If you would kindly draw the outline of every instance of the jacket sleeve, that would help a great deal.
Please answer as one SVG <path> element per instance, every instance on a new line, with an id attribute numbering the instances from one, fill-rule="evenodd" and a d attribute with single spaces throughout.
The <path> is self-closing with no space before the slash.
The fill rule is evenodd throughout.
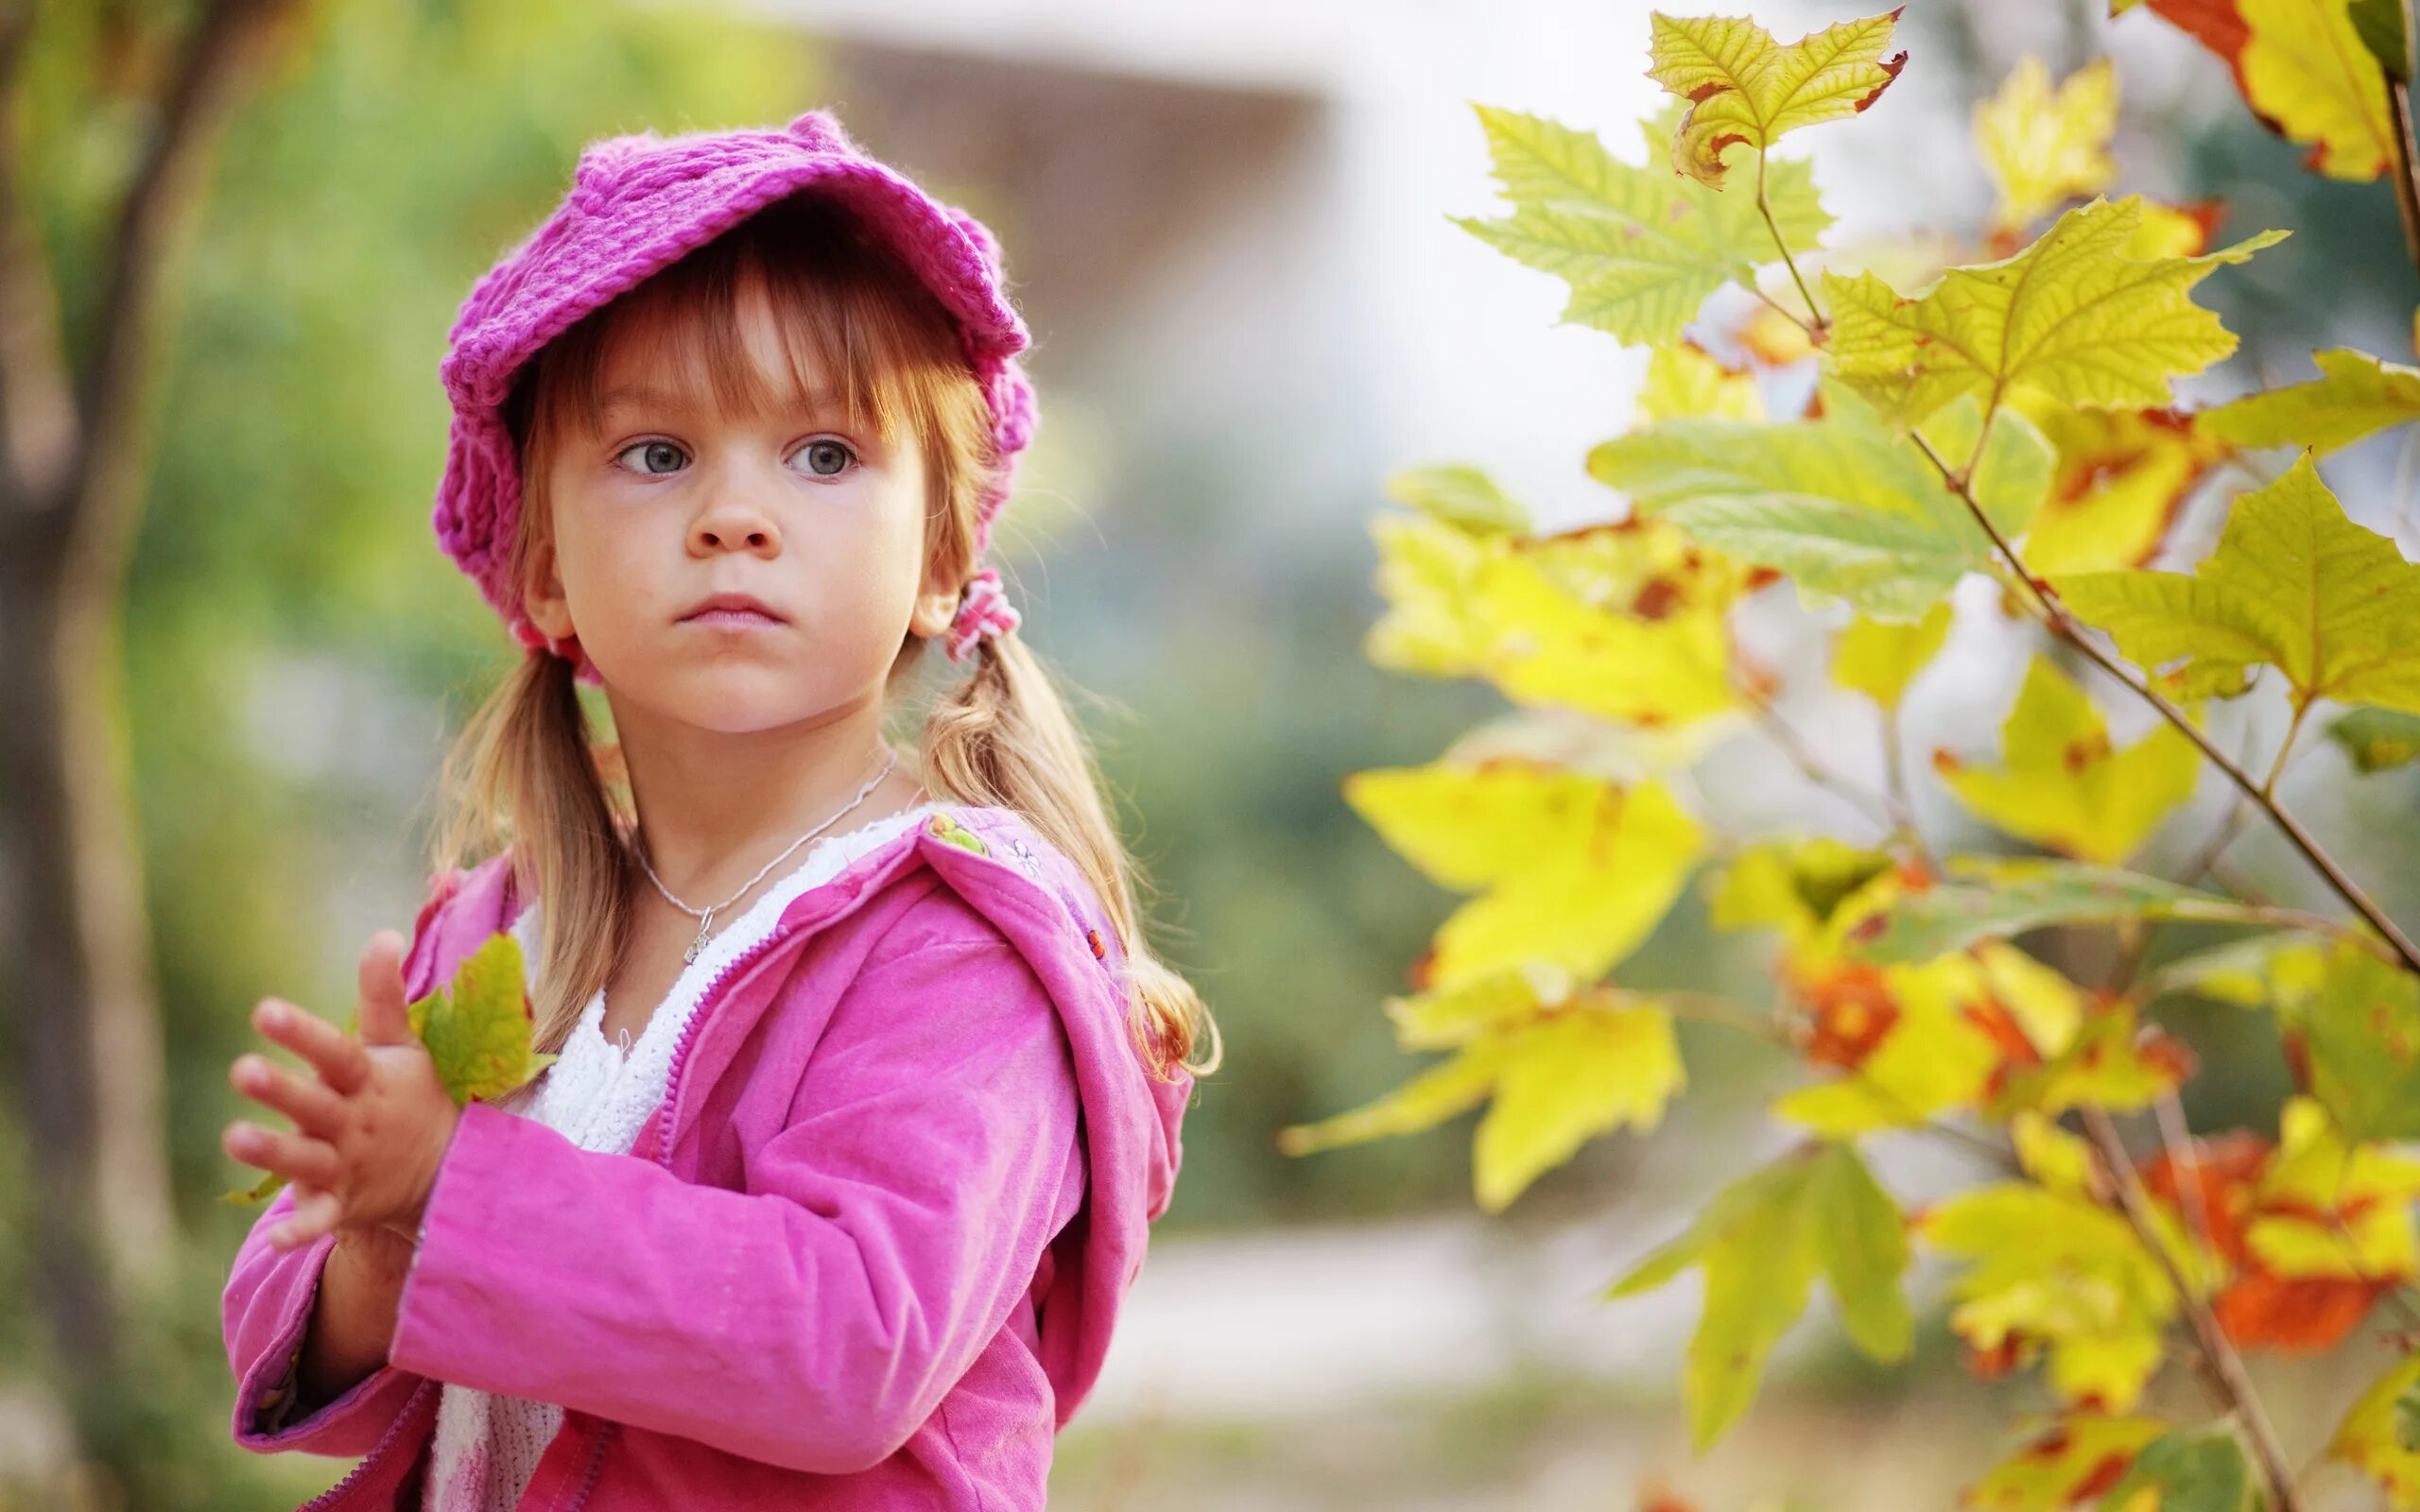
<path id="1" fill-rule="evenodd" d="M 1005 1323 L 1048 1245 L 1059 1195 L 1082 1175 L 1073 1052 L 1047 990 L 1010 940 L 991 932 L 929 938 L 889 958 L 870 957 L 842 993 L 794 1091 L 784 1129 L 749 1157 L 744 1191 L 689 1183 L 650 1160 L 582 1149 L 545 1125 L 470 1104 L 439 1169 L 403 1298 L 391 1358 L 397 1366 L 489 1391 L 543 1400 L 794 1469 L 840 1474 L 874 1465 L 903 1446 Z"/>
<path id="2" fill-rule="evenodd" d="M 258 1218 L 237 1255 L 221 1299 L 223 1333 L 236 1384 L 233 1432 L 238 1445 L 261 1453 L 292 1451 L 337 1456 L 368 1454 L 393 1422 L 421 1379 L 388 1363 L 306 1417 L 291 1419 L 294 1376 L 323 1268 L 338 1239 L 331 1232 L 303 1247 L 280 1254 L 266 1242 L 267 1230 L 294 1211 L 294 1190 L 283 1187 Z"/>
<path id="3" fill-rule="evenodd" d="M 295 1209 L 295 1193 L 291 1185 L 282 1188 L 258 1216 L 234 1258 L 221 1299 L 223 1338 L 236 1387 L 232 1432 L 237 1444 L 259 1452 L 295 1451 L 340 1457 L 368 1454 L 392 1424 L 422 1378 L 387 1364 L 307 1417 L 292 1418 L 294 1378 L 323 1269 L 337 1242 L 336 1234 L 323 1235 L 311 1245 L 281 1254 L 267 1243 L 268 1230 Z M 435 876 L 414 923 L 403 971 L 411 995 L 424 993 L 437 963 L 440 919 L 466 873 L 444 872 Z"/>

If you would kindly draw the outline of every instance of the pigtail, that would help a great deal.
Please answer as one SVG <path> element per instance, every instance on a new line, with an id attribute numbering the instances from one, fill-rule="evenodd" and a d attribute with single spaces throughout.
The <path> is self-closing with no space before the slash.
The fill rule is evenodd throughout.
<path id="1" fill-rule="evenodd" d="M 1124 949 L 1133 990 L 1131 1030 L 1149 1068 L 1164 1080 L 1179 1066 L 1198 1077 L 1215 1071 L 1222 1053 L 1216 1026 L 1196 989 L 1152 954 L 1142 933 L 1133 885 L 1137 873 L 1101 800 L 1101 781 L 1092 751 L 1045 665 L 1013 631 L 980 640 L 976 672 L 932 706 L 919 743 L 923 780 L 929 790 L 968 805 L 1011 807 L 1077 865 L 1104 902 Z"/>
<path id="2" fill-rule="evenodd" d="M 527 653 L 471 716 L 443 765 L 446 820 L 437 836 L 431 864 L 441 871 L 509 847 L 515 893 L 542 900 L 532 1046 L 543 1054 L 560 1050 L 591 996 L 604 985 L 620 953 L 618 936 L 629 915 L 627 853 L 569 660 L 540 650 Z"/>

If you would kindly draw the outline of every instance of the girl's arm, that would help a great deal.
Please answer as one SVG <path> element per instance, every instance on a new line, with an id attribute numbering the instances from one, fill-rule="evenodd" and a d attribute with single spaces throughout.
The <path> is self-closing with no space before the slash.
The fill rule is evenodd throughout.
<path id="1" fill-rule="evenodd" d="M 1081 1181 L 1076 1080 L 1069 1043 L 1046 989 L 1012 944 L 986 927 L 869 960 L 844 992 L 793 1096 L 787 1126 L 749 1158 L 745 1192 L 688 1183 L 651 1160 L 583 1150 L 546 1125 L 475 1103 L 466 1108 L 427 1201 L 423 1237 L 405 1289 L 390 1357 L 398 1367 L 487 1390 L 543 1400 L 796 1469 L 834 1474 L 865 1469 L 897 1451 L 1004 1325 L 1051 1239 L 1055 1208 L 1070 1181 Z"/>
<path id="2" fill-rule="evenodd" d="M 266 1243 L 268 1229 L 294 1211 L 294 1190 L 289 1184 L 263 1211 L 237 1254 L 222 1301 L 223 1332 L 237 1386 L 233 1424 L 235 1442 L 258 1452 L 295 1451 L 345 1457 L 368 1453 L 390 1425 L 421 1377 L 389 1366 L 386 1353 L 409 1250 L 372 1251 L 366 1237 L 340 1245 L 336 1233 L 282 1255 Z"/>

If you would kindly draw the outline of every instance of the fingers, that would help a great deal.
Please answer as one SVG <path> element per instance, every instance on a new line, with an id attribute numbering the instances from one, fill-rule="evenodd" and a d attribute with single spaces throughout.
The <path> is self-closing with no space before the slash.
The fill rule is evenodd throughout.
<path id="1" fill-rule="evenodd" d="M 285 1250 L 307 1245 L 335 1228 L 341 1220 L 343 1210 L 342 1203 L 332 1191 L 297 1184 L 296 1202 L 292 1212 L 268 1231 L 268 1238 L 273 1247 Z"/>
<path id="2" fill-rule="evenodd" d="M 365 1044 L 409 1043 L 413 1040 L 401 968 L 406 945 L 400 933 L 384 929 L 371 936 L 359 962 L 359 1005 L 357 1022 L 361 1040 Z"/>
<path id="3" fill-rule="evenodd" d="M 276 1131 L 240 1119 L 230 1124 L 222 1135 L 222 1146 L 230 1156 L 268 1172 L 285 1176 L 292 1182 L 331 1187 L 341 1171 L 336 1149 L 327 1143 L 302 1134 Z"/>
<path id="4" fill-rule="evenodd" d="M 263 999 L 252 1013 L 253 1025 L 264 1035 L 309 1061 L 333 1092 L 348 1096 L 359 1090 L 370 1074 L 370 1060 L 360 1041 L 309 1012 L 276 998 Z"/>
<path id="5" fill-rule="evenodd" d="M 330 1141 L 343 1128 L 344 1102 L 320 1080 L 275 1064 L 259 1055 L 248 1054 L 237 1057 L 231 1068 L 230 1080 L 236 1091 L 289 1117 L 300 1131 Z"/>

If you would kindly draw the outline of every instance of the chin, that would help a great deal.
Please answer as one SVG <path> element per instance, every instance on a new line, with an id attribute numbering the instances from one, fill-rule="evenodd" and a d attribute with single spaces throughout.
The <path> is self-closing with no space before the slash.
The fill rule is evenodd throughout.
<path id="1" fill-rule="evenodd" d="M 804 668 L 725 658 L 699 663 L 656 666 L 629 680 L 616 679 L 600 665 L 600 673 L 622 698 L 637 703 L 660 716 L 700 729 L 736 735 L 792 724 L 812 716 L 834 702 L 819 678 Z"/>

